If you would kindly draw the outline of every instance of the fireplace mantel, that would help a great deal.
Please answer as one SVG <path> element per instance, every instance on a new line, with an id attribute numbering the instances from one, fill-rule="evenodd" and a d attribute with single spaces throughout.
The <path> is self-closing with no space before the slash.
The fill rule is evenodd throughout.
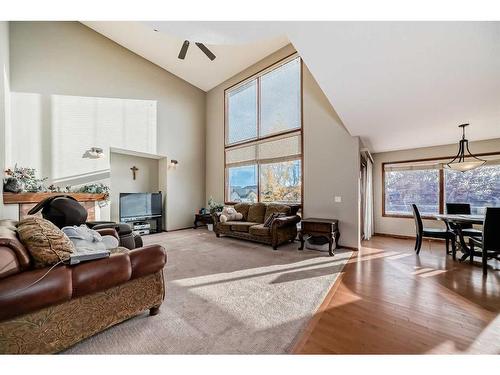
<path id="1" fill-rule="evenodd" d="M 53 193 L 49 192 L 31 193 L 12 193 L 5 192 L 3 195 L 3 204 L 24 204 L 37 203 L 49 197 L 53 196 L 62 195 L 66 195 L 70 196 L 74 198 L 80 202 L 92 202 L 105 200 L 106 198 L 105 194 L 79 193 Z"/>
<path id="2" fill-rule="evenodd" d="M 5 204 L 18 205 L 18 220 L 22 219 L 28 216 L 28 212 L 38 203 L 43 200 L 50 197 L 60 195 L 66 195 L 71 196 L 81 203 L 88 213 L 88 219 L 86 220 L 92 221 L 96 219 L 96 213 L 95 208 L 96 202 L 106 200 L 106 194 L 78 193 L 53 193 L 49 192 L 31 193 L 11 193 L 5 192 L 3 195 L 3 203 Z M 34 215 L 41 216 L 40 211 Z"/>

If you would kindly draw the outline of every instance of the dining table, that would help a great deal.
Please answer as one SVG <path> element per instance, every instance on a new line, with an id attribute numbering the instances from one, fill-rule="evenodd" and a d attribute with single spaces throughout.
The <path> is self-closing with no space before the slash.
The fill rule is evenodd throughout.
<path id="1" fill-rule="evenodd" d="M 450 224 L 455 224 L 454 226 L 456 229 L 460 246 L 463 253 L 462 257 L 460 258 L 460 262 L 466 259 L 470 256 L 471 250 L 465 241 L 464 236 L 462 232 L 462 226 L 468 224 L 479 225 L 483 225 L 485 217 L 485 215 L 477 214 L 435 214 L 434 217 L 438 220 L 444 221 L 447 225 L 448 228 L 451 228 Z"/>

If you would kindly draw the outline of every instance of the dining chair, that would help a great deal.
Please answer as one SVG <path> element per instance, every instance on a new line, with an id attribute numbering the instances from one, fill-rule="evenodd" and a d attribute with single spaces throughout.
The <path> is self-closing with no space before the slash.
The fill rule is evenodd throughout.
<path id="1" fill-rule="evenodd" d="M 428 228 L 424 228 L 420 213 L 416 204 L 412 204 L 413 214 L 415 222 L 416 230 L 416 237 L 415 250 L 418 255 L 421 248 L 423 237 L 445 239 L 446 243 L 446 253 L 449 254 L 450 252 L 449 250 L 450 240 L 452 245 L 452 252 L 455 257 L 455 250 L 456 252 L 455 243 L 455 234 L 448 229 Z"/>
<path id="2" fill-rule="evenodd" d="M 495 259 L 500 260 L 499 255 L 500 257 L 500 207 L 487 207 L 483 227 L 482 240 L 475 237 L 469 237 L 470 253 L 470 262 L 473 263 L 474 255 L 481 256 L 482 260 L 483 275 L 487 275 L 487 259 Z M 480 251 L 475 250 L 476 246 L 482 250 Z"/>
<path id="3" fill-rule="evenodd" d="M 446 203 L 446 208 L 447 214 L 464 214 L 471 215 L 471 209 L 470 204 L 466 203 Z M 478 229 L 474 229 L 472 224 L 460 224 L 460 228 L 463 236 L 472 237 L 482 237 L 482 231 Z M 460 234 L 458 232 L 459 228 L 457 224 L 450 223 L 450 228 L 456 235 Z"/>

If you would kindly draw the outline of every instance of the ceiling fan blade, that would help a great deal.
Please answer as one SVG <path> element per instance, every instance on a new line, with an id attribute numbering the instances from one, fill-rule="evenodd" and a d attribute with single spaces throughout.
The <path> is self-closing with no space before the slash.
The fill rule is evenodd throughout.
<path id="1" fill-rule="evenodd" d="M 216 57 L 205 45 L 201 43 L 195 42 L 195 43 L 205 54 L 209 59 L 213 61 Z"/>
<path id="2" fill-rule="evenodd" d="M 187 40 L 185 40 L 181 48 L 179 53 L 178 58 L 183 60 L 185 58 L 190 42 Z"/>

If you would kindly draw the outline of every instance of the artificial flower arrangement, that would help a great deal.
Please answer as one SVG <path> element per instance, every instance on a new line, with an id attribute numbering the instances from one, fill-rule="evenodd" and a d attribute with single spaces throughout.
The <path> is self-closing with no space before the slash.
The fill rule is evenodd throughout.
<path id="1" fill-rule="evenodd" d="M 4 192 L 20 193 L 23 192 L 42 192 L 65 193 L 80 193 L 103 194 L 105 195 L 105 200 L 109 200 L 109 187 L 101 183 L 93 183 L 73 188 L 70 186 L 62 187 L 52 184 L 47 187 L 45 183 L 48 179 L 47 177 L 41 178 L 37 178 L 35 168 L 19 167 L 15 165 L 14 169 L 10 169 L 5 170 L 6 176 L 4 180 Z"/>

